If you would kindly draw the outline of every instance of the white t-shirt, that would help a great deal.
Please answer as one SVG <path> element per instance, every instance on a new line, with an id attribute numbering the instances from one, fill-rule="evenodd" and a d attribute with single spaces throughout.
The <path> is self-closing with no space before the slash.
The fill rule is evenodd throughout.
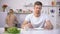
<path id="1" fill-rule="evenodd" d="M 48 17 L 48 16 L 44 14 L 42 14 L 38 17 L 35 17 L 34 14 L 30 14 L 26 16 L 25 20 L 29 22 L 27 23 L 31 23 L 34 28 L 43 28 L 45 24 L 45 21 L 50 19 Z"/>

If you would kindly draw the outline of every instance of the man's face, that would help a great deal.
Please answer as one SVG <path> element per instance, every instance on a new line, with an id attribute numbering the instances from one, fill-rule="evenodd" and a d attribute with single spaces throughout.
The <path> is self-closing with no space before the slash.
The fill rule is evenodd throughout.
<path id="1" fill-rule="evenodd" d="M 10 13 L 13 13 L 13 10 L 10 10 Z"/>
<path id="2" fill-rule="evenodd" d="M 40 14 L 42 7 L 41 5 L 35 5 L 34 8 L 34 13 L 39 14 Z"/>

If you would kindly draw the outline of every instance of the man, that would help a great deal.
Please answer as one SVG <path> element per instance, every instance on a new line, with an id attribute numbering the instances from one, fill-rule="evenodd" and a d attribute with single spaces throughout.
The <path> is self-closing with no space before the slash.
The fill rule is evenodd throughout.
<path id="1" fill-rule="evenodd" d="M 13 14 L 13 10 L 11 9 L 10 9 L 8 14 L 6 18 L 6 24 L 10 27 L 14 27 L 16 23 L 17 25 L 18 22 L 16 16 Z"/>
<path id="2" fill-rule="evenodd" d="M 29 16 L 26 16 L 25 20 L 22 25 L 22 28 L 26 27 L 33 28 L 41 28 L 48 29 L 52 29 L 53 27 L 47 15 L 41 13 L 42 5 L 42 3 L 38 1 L 36 1 L 34 5 L 34 12 L 33 13 L 28 15 Z"/>

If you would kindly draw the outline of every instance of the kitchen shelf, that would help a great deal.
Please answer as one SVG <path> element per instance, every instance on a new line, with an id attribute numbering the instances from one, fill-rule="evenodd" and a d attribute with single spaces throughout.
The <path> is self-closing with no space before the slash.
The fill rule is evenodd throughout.
<path id="1" fill-rule="evenodd" d="M 60 7 L 60 5 L 53 6 L 44 5 L 44 6 L 41 7 Z M 34 7 L 32 6 L 23 6 L 26 7 Z"/>
<path id="2" fill-rule="evenodd" d="M 47 6 L 41 6 L 44 7 L 60 7 L 59 5 L 57 6 L 49 6 L 45 5 Z"/>
<path id="3" fill-rule="evenodd" d="M 13 14 L 32 14 L 30 13 L 16 13 L 16 12 Z"/>

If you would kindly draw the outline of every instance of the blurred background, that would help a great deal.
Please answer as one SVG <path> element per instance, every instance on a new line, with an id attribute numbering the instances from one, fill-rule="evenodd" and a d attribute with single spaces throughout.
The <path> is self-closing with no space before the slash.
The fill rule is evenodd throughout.
<path id="1" fill-rule="evenodd" d="M 18 20 L 20 25 L 17 26 L 20 26 L 22 24 L 26 16 L 27 15 L 33 12 L 33 6 L 35 1 L 39 1 L 43 3 L 42 12 L 43 13 L 47 14 L 49 17 L 49 18 L 51 21 L 54 27 L 54 29 L 60 29 L 60 0 L 0 0 L 0 27 L 5 27 L 6 22 L 5 21 L 7 14 L 9 11 L 9 9 L 13 9 L 14 10 L 14 14 L 15 14 Z M 5 7 L 2 6 L 6 5 L 5 6 Z"/>

